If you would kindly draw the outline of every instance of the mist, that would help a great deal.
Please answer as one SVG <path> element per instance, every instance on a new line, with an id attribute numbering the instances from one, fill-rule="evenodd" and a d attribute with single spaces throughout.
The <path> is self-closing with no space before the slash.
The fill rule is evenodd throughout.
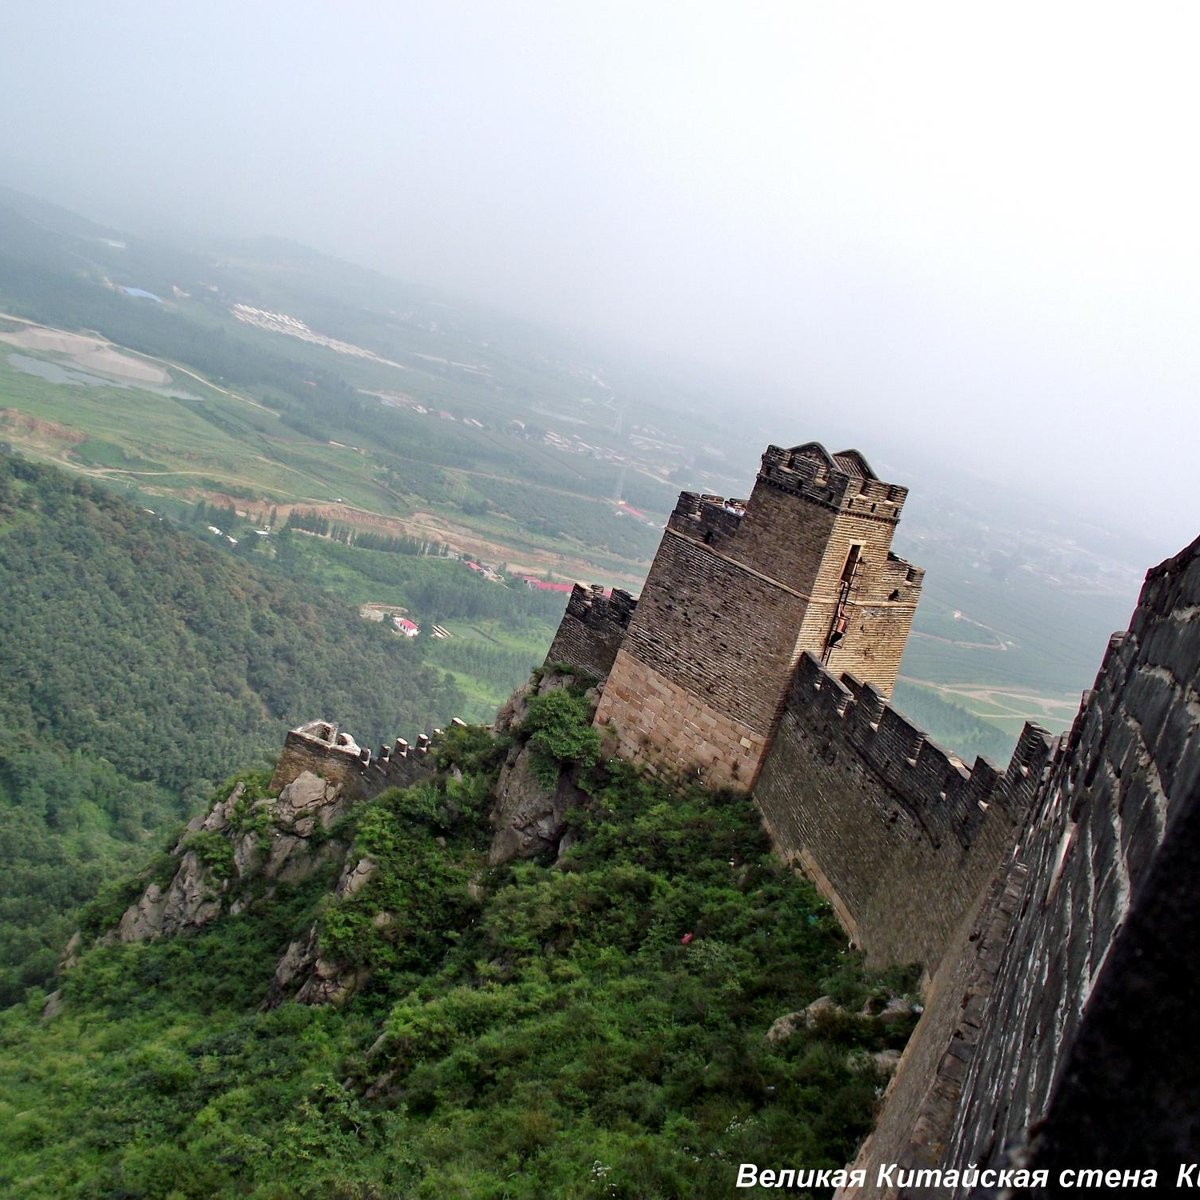
<path id="1" fill-rule="evenodd" d="M 209 4 L 188 7 L 141 3 L 39 5 L 19 0 L 6 6 L 8 34 L 0 45 L 0 180 L 117 225 L 234 237 L 272 233 L 505 310 L 670 359 L 713 384 L 713 400 L 787 443 L 844 430 L 869 456 L 937 462 L 1140 534 L 1162 556 L 1196 535 L 1200 286 L 1200 175 L 1192 148 L 1200 85 L 1192 60 L 1200 18 L 1189 5 L 1113 11 L 1054 5 L 716 4 Z"/>

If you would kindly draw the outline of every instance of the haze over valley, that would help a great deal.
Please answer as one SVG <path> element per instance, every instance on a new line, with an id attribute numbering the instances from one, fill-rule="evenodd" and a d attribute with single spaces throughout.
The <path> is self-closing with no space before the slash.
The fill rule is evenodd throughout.
<path id="1" fill-rule="evenodd" d="M 988 823 L 969 883 L 976 887 L 1092 684 L 1110 635 L 1127 627 L 1147 570 L 1196 537 L 1200 173 L 1187 153 L 1200 86 L 1191 58 L 1200 18 L 1179 7 L 1123 18 L 1051 7 L 728 5 L 206 4 L 186 13 L 142 2 L 17 4 L 0 56 L 0 611 L 0 1045 L 13 1068 L 0 1092 L 0 1189 L 30 1197 L 474 1197 L 727 1196 L 731 1164 L 777 1160 L 839 1168 L 855 1154 L 922 1006 L 930 962 L 867 970 L 841 908 L 774 853 L 746 797 L 704 791 L 708 761 L 675 778 L 636 765 L 593 720 L 603 680 L 544 662 L 575 583 L 639 595 L 681 490 L 732 502 L 710 508 L 736 530 L 767 446 L 858 449 L 879 480 L 908 488 L 892 549 L 926 573 L 878 596 L 903 608 L 922 589 L 891 702 L 900 774 L 937 810 L 910 845 L 967 812 L 963 848 Z M 713 632 L 711 662 L 745 667 L 767 626 L 694 611 L 690 581 L 659 619 Z M 845 713 L 814 683 L 825 737 Z"/>

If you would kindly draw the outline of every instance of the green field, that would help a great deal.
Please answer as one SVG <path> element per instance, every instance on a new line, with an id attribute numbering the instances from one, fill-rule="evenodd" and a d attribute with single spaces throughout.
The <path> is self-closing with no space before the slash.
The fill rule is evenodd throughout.
<path id="1" fill-rule="evenodd" d="M 569 490 L 597 484 L 571 465 L 557 472 L 541 469 L 529 483 L 518 477 L 522 457 L 542 458 L 542 452 L 503 434 L 468 427 L 449 440 L 426 419 L 390 412 L 390 442 L 360 447 L 310 437 L 256 401 L 200 384 L 194 376 L 172 372 L 172 390 L 190 388 L 196 395 L 187 398 L 133 385 L 90 386 L 51 382 L 13 366 L 11 359 L 31 359 L 55 366 L 63 357 L 26 350 L 6 355 L 0 347 L 0 406 L 11 411 L 0 422 L 3 437 L 29 454 L 109 480 L 134 482 L 145 495 L 176 492 L 186 499 L 228 497 L 251 509 L 282 505 L 337 506 L 342 520 L 352 524 L 393 523 L 397 529 L 441 528 L 444 537 L 481 556 L 511 558 L 533 568 L 564 568 L 566 574 L 620 580 L 638 577 L 658 540 L 655 531 L 618 516 L 607 499 Z M 407 454 L 391 451 L 389 444 L 400 444 Z"/>

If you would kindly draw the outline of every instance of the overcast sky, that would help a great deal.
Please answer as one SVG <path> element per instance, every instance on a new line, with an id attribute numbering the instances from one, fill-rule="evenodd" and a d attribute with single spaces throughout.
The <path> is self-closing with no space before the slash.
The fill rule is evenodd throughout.
<path id="1" fill-rule="evenodd" d="M 1200 6 L 1155 4 L 691 3 L 478 0 L 474 3 L 71 2 L 6 0 L 0 20 L 0 178 L 100 218 L 237 234 L 275 233 L 501 307 L 645 343 L 746 381 L 731 409 L 768 394 L 861 431 L 860 447 L 922 442 L 966 467 L 1141 527 L 1165 555 L 1199 533 L 1200 367 Z"/>

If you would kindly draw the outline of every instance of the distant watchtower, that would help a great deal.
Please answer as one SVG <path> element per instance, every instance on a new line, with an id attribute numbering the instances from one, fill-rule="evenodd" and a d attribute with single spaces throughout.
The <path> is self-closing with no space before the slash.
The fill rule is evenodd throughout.
<path id="1" fill-rule="evenodd" d="M 908 489 L 880 481 L 858 450 L 830 454 L 815 442 L 789 449 L 769 446 L 748 502 L 686 492 L 680 496 L 604 688 L 595 722 L 615 729 L 623 755 L 674 771 L 699 772 L 709 784 L 751 788 L 786 698 L 791 672 L 801 652 L 810 651 L 836 675 L 847 671 L 890 696 L 921 589 L 923 571 L 896 557 L 889 548 Z"/>

